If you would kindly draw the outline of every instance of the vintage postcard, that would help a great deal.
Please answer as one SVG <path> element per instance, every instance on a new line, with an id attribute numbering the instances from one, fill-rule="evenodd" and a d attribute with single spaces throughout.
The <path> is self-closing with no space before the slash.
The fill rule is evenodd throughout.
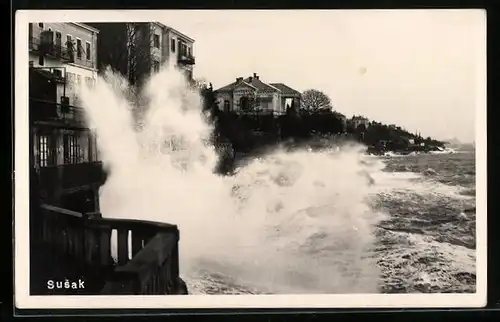
<path id="1" fill-rule="evenodd" d="M 394 10 L 390 11 L 278 10 L 167 10 L 145 11 L 123 10 L 18 11 L 15 16 L 15 298 L 16 308 L 333 308 L 479 307 L 486 304 L 486 13 L 480 10 Z"/>

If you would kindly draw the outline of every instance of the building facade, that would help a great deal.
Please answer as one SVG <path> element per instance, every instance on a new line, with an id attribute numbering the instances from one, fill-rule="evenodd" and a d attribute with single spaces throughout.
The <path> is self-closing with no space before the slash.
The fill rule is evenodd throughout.
<path id="1" fill-rule="evenodd" d="M 30 136 L 32 146 L 30 160 L 39 195 L 43 202 L 81 211 L 93 212 L 99 210 L 97 191 L 102 182 L 103 174 L 95 137 L 88 127 L 81 104 L 78 87 L 83 84 L 94 85 L 97 75 L 97 47 L 98 30 L 84 24 L 76 23 L 29 23 L 29 86 Z"/>
<path id="2" fill-rule="evenodd" d="M 239 113 L 253 112 L 264 113 L 272 113 L 276 115 L 280 115 L 286 113 L 287 108 L 293 108 L 298 109 L 300 105 L 301 93 L 282 83 L 264 83 L 255 72 L 252 76 L 246 78 L 238 77 L 235 82 L 220 88 L 214 92 L 219 109 L 229 113 L 231 111 Z"/>
<path id="3" fill-rule="evenodd" d="M 360 116 L 354 116 L 347 122 L 355 129 L 357 129 L 360 125 L 364 125 L 365 128 L 368 128 L 370 125 L 370 121 L 366 117 Z"/>
<path id="4" fill-rule="evenodd" d="M 191 80 L 193 76 L 193 67 L 195 63 L 193 50 L 195 40 L 170 27 L 158 22 L 119 22 L 115 23 L 88 23 L 100 31 L 98 44 L 99 66 L 99 71 L 104 71 L 108 66 L 126 76 L 132 85 L 140 85 L 153 73 L 158 72 L 164 63 L 173 59 L 174 64 Z"/>
<path id="5" fill-rule="evenodd" d="M 55 75 L 67 80 L 67 82 L 60 82 L 57 88 L 57 104 L 68 97 L 70 105 L 76 106 L 80 103 L 78 95 L 77 86 L 83 82 L 87 84 L 94 82 L 97 76 L 97 48 L 98 30 L 84 24 L 78 23 L 29 23 L 29 53 L 30 67 L 41 68 L 49 70 Z M 43 51 L 45 55 L 39 55 Z"/>

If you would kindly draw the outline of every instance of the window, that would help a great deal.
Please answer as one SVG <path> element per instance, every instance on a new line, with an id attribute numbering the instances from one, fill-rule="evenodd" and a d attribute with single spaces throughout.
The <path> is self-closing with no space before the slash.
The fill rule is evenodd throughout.
<path id="1" fill-rule="evenodd" d="M 38 146 L 39 150 L 39 162 L 38 162 L 40 167 L 45 167 L 49 165 L 49 137 L 45 135 L 40 135 L 39 138 Z"/>
<path id="2" fill-rule="evenodd" d="M 93 88 L 94 86 L 94 79 L 91 77 L 85 77 L 85 85 L 90 88 Z"/>
<path id="3" fill-rule="evenodd" d="M 250 101 L 248 97 L 244 96 L 240 98 L 240 109 L 243 111 L 248 111 L 250 108 Z"/>
<path id="4" fill-rule="evenodd" d="M 53 75 L 57 77 L 58 78 L 62 78 L 62 70 L 58 69 L 53 69 L 52 71 Z"/>
<path id="5" fill-rule="evenodd" d="M 176 42 L 174 38 L 171 39 L 171 44 L 172 52 L 175 52 L 176 50 Z"/>
<path id="6" fill-rule="evenodd" d="M 225 112 L 229 112 L 230 110 L 230 104 L 229 100 L 225 100 L 224 103 L 224 110 Z"/>
<path id="7" fill-rule="evenodd" d="M 185 46 L 179 39 L 178 43 L 178 47 L 179 53 L 180 55 L 184 55 L 185 53 Z"/>
<path id="8" fill-rule="evenodd" d="M 61 32 L 57 31 L 55 33 L 55 38 L 56 46 L 60 46 L 59 47 L 63 44 L 61 43 L 62 41 L 62 36 Z"/>
<path id="9" fill-rule="evenodd" d="M 77 39 L 76 45 L 77 47 L 77 58 L 80 59 L 82 58 L 82 44 L 80 39 Z"/>
<path id="10" fill-rule="evenodd" d="M 72 37 L 71 35 L 67 35 L 66 38 L 66 42 L 65 44 L 68 50 L 68 54 L 73 58 L 74 52 L 74 47 Z"/>
<path id="11" fill-rule="evenodd" d="M 187 56 L 191 56 L 191 48 L 189 47 L 187 47 Z"/>
<path id="12" fill-rule="evenodd" d="M 160 63 L 157 61 L 153 61 L 153 69 L 155 73 L 159 72 L 160 68 Z"/>
<path id="13" fill-rule="evenodd" d="M 74 135 L 73 135 L 68 134 L 64 135 L 64 163 L 69 164 L 74 164 L 78 163 L 79 158 L 78 153 L 79 155 L 79 149 L 77 137 Z"/>
<path id="14" fill-rule="evenodd" d="M 154 34 L 153 38 L 154 42 L 154 47 L 156 48 L 160 48 L 160 36 L 158 34 Z"/>
<path id="15" fill-rule="evenodd" d="M 75 73 L 70 72 L 66 72 L 66 77 L 67 83 L 70 87 L 71 86 L 75 83 L 76 75 Z"/>
<path id="16" fill-rule="evenodd" d="M 39 28 L 43 28 L 42 29 L 44 28 L 44 23 L 38 23 Z"/>
<path id="17" fill-rule="evenodd" d="M 56 31 L 55 34 L 55 50 L 58 56 L 59 55 L 60 55 L 62 51 L 62 36 L 60 32 Z"/>
<path id="18" fill-rule="evenodd" d="M 87 60 L 91 60 L 91 44 L 88 42 L 86 42 L 86 48 L 85 52 L 86 54 L 86 58 Z"/>

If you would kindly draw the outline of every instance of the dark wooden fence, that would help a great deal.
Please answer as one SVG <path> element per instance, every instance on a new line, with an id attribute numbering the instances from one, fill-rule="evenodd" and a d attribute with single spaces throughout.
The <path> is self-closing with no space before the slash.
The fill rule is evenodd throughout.
<path id="1" fill-rule="evenodd" d="M 99 274 L 104 281 L 100 294 L 108 295 L 187 294 L 187 288 L 179 275 L 179 255 L 178 251 L 179 233 L 177 226 L 168 224 L 136 220 L 102 218 L 99 213 L 84 214 L 48 205 L 41 205 L 39 215 L 35 224 L 39 226 L 38 236 L 33 236 L 46 245 L 62 259 L 71 260 L 74 264 L 87 269 L 94 274 Z M 116 253 L 116 262 L 112 256 L 111 249 L 112 245 L 111 238 L 113 230 L 117 234 Z"/>

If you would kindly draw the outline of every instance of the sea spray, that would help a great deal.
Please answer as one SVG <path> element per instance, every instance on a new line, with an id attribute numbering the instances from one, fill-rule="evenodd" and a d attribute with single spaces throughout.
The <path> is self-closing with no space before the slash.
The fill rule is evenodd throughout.
<path id="1" fill-rule="evenodd" d="M 381 171 L 383 165 L 377 160 L 366 160 L 360 147 L 352 146 L 314 152 L 299 150 L 288 152 L 279 149 L 249 162 L 232 176 L 226 177 L 217 175 L 214 170 L 218 160 L 214 147 L 207 143 L 212 129 L 201 112 L 201 97 L 187 85 L 181 73 L 172 66 L 168 66 L 149 79 L 144 91 L 148 99 L 139 128 L 134 125 L 133 108 L 126 96 L 126 81 L 109 71 L 98 79 L 94 88 L 82 88 L 82 99 L 91 129 L 96 133 L 103 162 L 110 173 L 100 192 L 101 211 L 104 217 L 150 220 L 177 224 L 181 232 L 180 250 L 181 262 L 181 275 L 194 285 L 215 275 L 263 292 L 276 293 L 332 293 L 377 292 L 379 272 L 373 258 L 374 227 L 384 217 L 370 209 L 368 201 L 371 195 L 370 173 Z"/>

